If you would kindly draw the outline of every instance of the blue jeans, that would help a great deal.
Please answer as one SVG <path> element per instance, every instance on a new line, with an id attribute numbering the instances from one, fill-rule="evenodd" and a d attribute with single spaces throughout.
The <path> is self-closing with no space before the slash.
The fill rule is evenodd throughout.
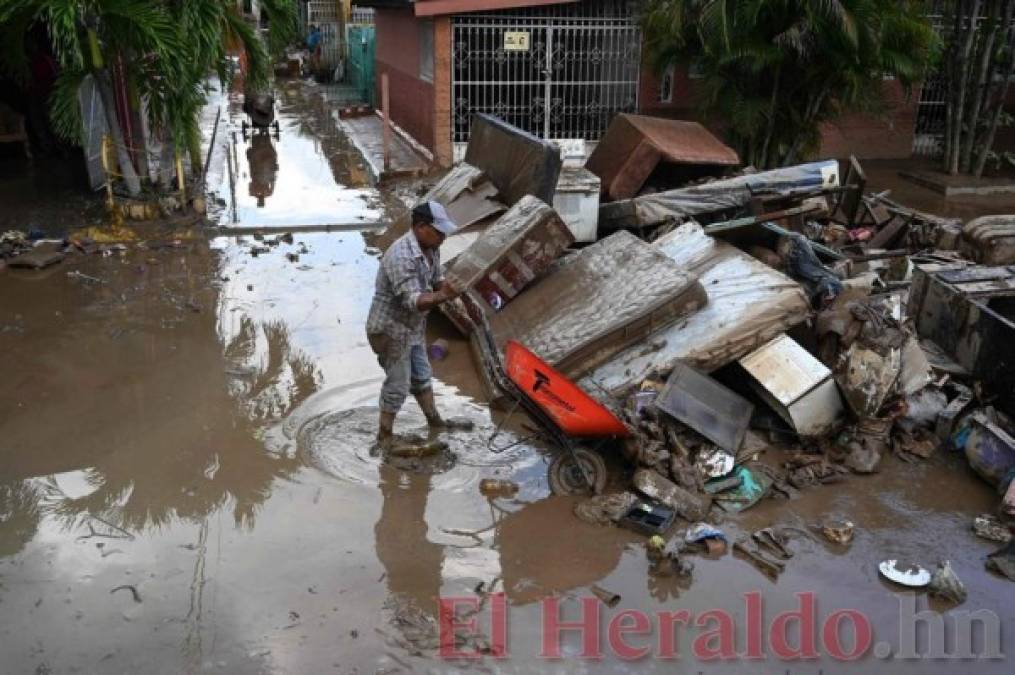
<path id="1" fill-rule="evenodd" d="M 368 339 L 381 367 L 385 370 L 386 376 L 381 389 L 379 404 L 381 411 L 397 413 L 410 392 L 415 395 L 429 390 L 432 386 L 432 372 L 425 347 L 421 344 L 405 345 L 396 343 L 383 335 L 368 335 Z"/>

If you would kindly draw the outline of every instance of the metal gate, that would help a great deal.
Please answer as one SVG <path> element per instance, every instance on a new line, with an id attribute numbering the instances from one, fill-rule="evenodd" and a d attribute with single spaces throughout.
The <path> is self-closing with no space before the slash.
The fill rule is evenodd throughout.
<path id="1" fill-rule="evenodd" d="M 914 155 L 930 157 L 940 156 L 943 152 L 944 133 L 947 113 L 947 86 L 944 74 L 941 70 L 934 70 L 927 75 L 920 89 L 916 117 L 912 151 Z M 943 3 L 939 0 L 931 0 L 927 5 L 927 18 L 934 29 L 943 40 L 947 38 L 944 22 Z"/>
<path id="2" fill-rule="evenodd" d="M 333 70 L 341 61 L 345 51 L 344 38 L 344 23 L 343 18 L 339 13 L 339 3 L 335 0 L 310 0 L 307 4 L 307 23 L 317 25 L 321 32 L 321 40 L 319 44 L 320 54 L 320 66 Z"/>
<path id="3" fill-rule="evenodd" d="M 555 6 L 535 7 L 477 15 L 459 15 L 452 18 L 452 140 L 456 145 L 468 142 L 472 114 L 481 112 L 492 114 L 539 137 L 555 140 L 597 141 L 617 112 L 636 112 L 639 68 L 641 56 L 641 36 L 632 5 L 622 0 L 594 0 Z"/>

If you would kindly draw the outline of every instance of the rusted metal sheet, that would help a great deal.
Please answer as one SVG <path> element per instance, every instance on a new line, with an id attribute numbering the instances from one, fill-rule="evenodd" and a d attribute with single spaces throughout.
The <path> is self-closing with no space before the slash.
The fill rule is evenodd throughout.
<path id="1" fill-rule="evenodd" d="M 740 364 L 754 379 L 753 385 L 774 410 L 802 436 L 817 436 L 826 433 L 833 428 L 842 415 L 843 409 L 841 400 L 830 370 L 789 337 L 783 334 L 740 360 Z"/>
<path id="2" fill-rule="evenodd" d="M 627 114 L 617 114 L 584 166 L 602 179 L 602 190 L 612 200 L 632 198 L 639 193 L 646 181 L 662 162 L 681 166 L 671 178 L 670 186 L 700 177 L 721 174 L 725 168 L 740 165 L 739 156 L 699 123 Z"/>
<path id="3" fill-rule="evenodd" d="M 707 375 L 703 374 L 679 362 L 674 368 L 663 390 L 655 400 L 655 406 L 697 431 L 723 449 L 735 454 L 741 445 L 753 411 L 753 405 L 748 401 Z"/>

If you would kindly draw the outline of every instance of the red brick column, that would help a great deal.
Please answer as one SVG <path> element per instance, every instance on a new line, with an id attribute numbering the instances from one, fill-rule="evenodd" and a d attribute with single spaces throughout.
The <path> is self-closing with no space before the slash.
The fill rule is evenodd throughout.
<path id="1" fill-rule="evenodd" d="M 451 43 L 452 33 L 450 16 L 434 17 L 434 134 L 433 145 L 435 162 L 442 167 L 451 167 L 453 160 L 453 148 L 451 139 L 452 127 L 452 109 L 451 80 L 452 64 Z"/>

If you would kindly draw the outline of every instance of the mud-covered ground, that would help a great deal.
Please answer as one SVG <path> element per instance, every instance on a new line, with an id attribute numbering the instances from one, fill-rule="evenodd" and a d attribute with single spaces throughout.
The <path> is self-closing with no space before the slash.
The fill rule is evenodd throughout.
<path id="1" fill-rule="evenodd" d="M 395 194 L 379 192 L 312 86 L 280 84 L 280 135 L 255 141 L 243 138 L 238 100 L 226 101 L 208 186 L 218 198 L 212 218 L 224 228 L 364 222 L 364 231 L 297 232 L 290 243 L 274 233 L 154 238 L 142 226 L 125 251 L 75 256 L 45 271 L 0 270 L 0 640 L 4 673 L 378 673 L 474 670 L 493 672 L 793 672 L 1012 672 L 1007 659 L 953 661 L 969 611 L 987 610 L 974 625 L 974 654 L 990 650 L 996 617 L 1003 653 L 1013 646 L 1012 584 L 984 570 L 984 557 L 997 546 L 972 535 L 971 518 L 994 509 L 998 498 L 958 457 L 942 453 L 915 465 L 887 456 L 879 474 L 805 491 L 797 501 L 770 499 L 719 524 L 731 537 L 769 525 L 806 526 L 832 516 L 856 522 L 856 540 L 841 550 L 807 535 L 794 539 L 786 571 L 775 581 L 738 556 L 688 558 L 696 565 L 690 580 L 650 576 L 642 535 L 589 525 L 573 517 L 574 500 L 550 496 L 545 477 L 551 452 L 525 443 L 498 455 L 487 448 L 495 426 L 464 342 L 439 318 L 431 320 L 430 336 L 450 339 L 450 356 L 434 364 L 439 405 L 450 414 L 470 416 L 477 429 L 444 435 L 449 451 L 433 458 L 385 464 L 372 449 L 381 372 L 362 334 L 379 254 L 368 243 L 370 224 L 397 218 L 404 207 Z M 489 589 L 506 594 L 506 658 L 449 661 L 438 654 L 438 597 L 482 598 Z M 896 556 L 932 565 L 947 558 L 970 592 L 958 608 L 903 592 L 878 578 L 877 562 Z M 766 628 L 778 614 L 806 602 L 798 593 L 816 597 L 816 659 L 783 661 Z M 761 660 L 701 660 L 712 649 L 727 649 L 716 628 L 729 615 L 735 653 L 749 650 L 747 596 L 755 592 L 763 599 Z M 565 631 L 559 659 L 547 659 L 546 615 L 577 621 L 581 607 L 600 611 L 599 647 Z M 874 631 L 859 663 L 839 660 L 852 646 L 847 619 L 840 645 L 822 631 L 841 609 L 859 611 Z M 656 613 L 685 611 L 688 623 L 677 627 L 676 660 L 624 659 L 623 644 L 658 650 L 663 627 Z M 946 645 L 920 631 L 912 660 L 882 656 L 906 652 L 912 609 L 943 619 Z M 497 641 L 496 598 L 488 596 L 477 616 L 476 635 L 457 643 L 466 651 Z M 609 623 L 625 610 L 647 612 L 649 623 L 611 640 Z M 514 497 L 489 499 L 478 491 L 480 479 L 513 479 L 522 488 Z M 426 434 L 421 413 L 411 402 L 399 419 L 397 431 Z M 622 596 L 613 609 L 587 599 L 594 583 Z M 627 486 L 627 468 L 611 457 L 612 484 Z M 236 158 L 237 174 L 230 182 L 224 148 Z"/>

